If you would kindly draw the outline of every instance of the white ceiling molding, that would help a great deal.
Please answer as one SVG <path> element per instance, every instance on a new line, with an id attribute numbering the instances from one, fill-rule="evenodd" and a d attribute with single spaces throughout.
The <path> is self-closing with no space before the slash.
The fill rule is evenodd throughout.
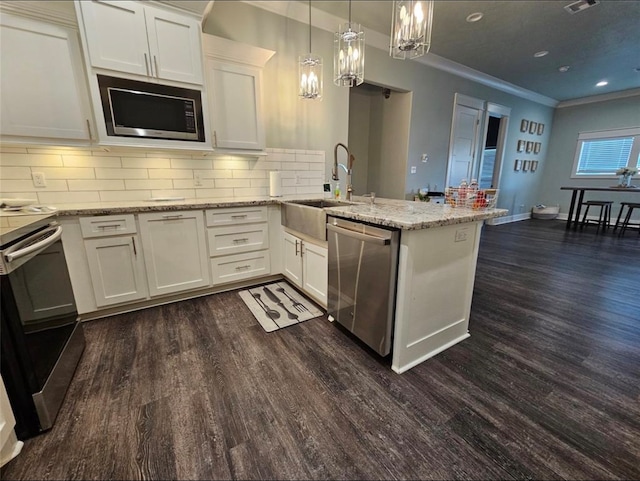
<path id="1" fill-rule="evenodd" d="M 628 90 L 592 96 L 560 102 L 557 106 L 557 108 L 562 108 L 575 106 L 612 100 L 631 97 L 640 96 L 640 88 L 636 88 Z"/>
<path id="2" fill-rule="evenodd" d="M 17 1 L 0 1 L 0 11 L 6 13 L 11 13 L 41 21 L 45 21 L 77 29 L 78 25 L 73 2 L 48 1 Z"/>
<path id="3" fill-rule="evenodd" d="M 555 107 L 560 103 L 556 100 L 526 89 L 444 58 L 428 52 L 425 56 L 412 60 L 423 64 L 510 94 L 550 107 Z M 244 3 L 302 23 L 308 23 L 308 5 L 302 2 L 288 1 L 266 1 L 242 0 Z M 347 20 L 316 8 L 312 7 L 314 21 L 312 26 L 329 32 L 334 32 L 339 24 L 347 22 Z M 389 48 L 389 37 L 378 32 L 365 29 L 366 45 L 388 52 Z"/>

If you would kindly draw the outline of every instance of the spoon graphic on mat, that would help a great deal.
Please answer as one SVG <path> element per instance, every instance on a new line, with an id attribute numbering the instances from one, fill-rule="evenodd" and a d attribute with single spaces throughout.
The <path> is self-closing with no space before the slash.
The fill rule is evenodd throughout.
<path id="1" fill-rule="evenodd" d="M 258 303 L 269 317 L 273 320 L 280 318 L 280 313 L 274 309 L 270 309 L 261 298 L 261 295 L 257 293 L 251 293 Z"/>
<path id="2" fill-rule="evenodd" d="M 271 291 L 268 287 L 264 287 L 264 291 L 268 298 L 273 302 L 277 303 L 278 307 L 279 306 L 286 311 L 289 319 L 298 319 L 298 315 L 289 311 L 284 305 L 280 298 Z"/>

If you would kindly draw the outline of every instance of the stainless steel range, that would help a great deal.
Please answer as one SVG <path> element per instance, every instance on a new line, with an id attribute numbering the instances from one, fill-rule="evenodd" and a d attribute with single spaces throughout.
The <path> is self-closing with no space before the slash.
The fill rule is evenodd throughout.
<path id="1" fill-rule="evenodd" d="M 16 420 L 16 435 L 23 440 L 52 427 L 84 348 L 84 335 L 79 320 L 61 240 L 62 226 L 55 222 L 51 213 L 39 214 L 1 211 L 0 215 L 1 335 L 1 372 Z"/>

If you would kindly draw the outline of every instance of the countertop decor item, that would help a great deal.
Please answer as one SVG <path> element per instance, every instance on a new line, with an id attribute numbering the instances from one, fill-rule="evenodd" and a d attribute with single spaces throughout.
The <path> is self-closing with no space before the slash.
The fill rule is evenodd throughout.
<path id="1" fill-rule="evenodd" d="M 619 183 L 619 187 L 628 188 L 632 187 L 631 182 L 632 177 L 637 173 L 637 169 L 633 168 L 625 167 L 617 170 L 615 174 L 620 176 Z"/>

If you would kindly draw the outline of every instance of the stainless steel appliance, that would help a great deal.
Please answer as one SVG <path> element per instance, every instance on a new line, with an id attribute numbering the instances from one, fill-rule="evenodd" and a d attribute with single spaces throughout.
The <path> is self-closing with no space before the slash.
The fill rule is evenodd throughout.
<path id="1" fill-rule="evenodd" d="M 201 95 L 201 91 L 101 75 L 97 75 L 107 134 L 111 136 L 136 137 L 205 142 L 205 136 Z"/>
<path id="2" fill-rule="evenodd" d="M 389 354 L 391 350 L 394 314 L 400 232 L 398 230 L 388 229 L 329 216 L 327 226 L 329 267 L 328 278 L 328 314 L 382 356 Z"/>
<path id="3" fill-rule="evenodd" d="M 1 372 L 16 420 L 16 434 L 22 440 L 52 427 L 84 348 L 84 335 L 79 320 L 61 240 L 62 228 L 49 215 L 2 216 L 0 249 L 1 301 L 0 317 L 1 327 Z"/>

